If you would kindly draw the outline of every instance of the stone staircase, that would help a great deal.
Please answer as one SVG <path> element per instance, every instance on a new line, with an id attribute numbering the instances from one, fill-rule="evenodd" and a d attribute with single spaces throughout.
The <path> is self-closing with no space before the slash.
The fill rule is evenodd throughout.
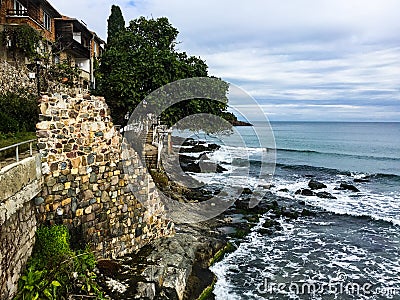
<path id="1" fill-rule="evenodd" d="M 152 127 L 151 127 L 148 132 L 144 139 L 145 145 L 145 150 L 144 148 L 146 165 L 148 169 L 157 169 L 157 163 L 158 149 L 153 144 L 152 146 L 154 128 Z"/>

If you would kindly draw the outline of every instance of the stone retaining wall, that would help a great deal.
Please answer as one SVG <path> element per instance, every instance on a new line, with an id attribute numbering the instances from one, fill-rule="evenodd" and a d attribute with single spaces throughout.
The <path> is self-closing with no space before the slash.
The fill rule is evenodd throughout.
<path id="1" fill-rule="evenodd" d="M 39 154 L 37 156 L 28 158 L 8 166 L 0 170 L 0 275 L 0 299 L 8 299 L 12 297 L 17 290 L 17 286 L 18 280 L 32 251 L 35 239 L 36 225 L 35 211 L 31 200 L 41 191 L 41 171 Z"/>
<path id="2" fill-rule="evenodd" d="M 146 168 L 140 167 L 138 154 L 130 150 L 130 159 L 122 159 L 121 143 L 123 138 L 111 121 L 108 108 L 103 98 L 90 96 L 73 98 L 67 96 L 51 97 L 43 96 L 40 106 L 40 121 L 37 125 L 38 145 L 42 158 L 42 169 L 44 176 L 43 193 L 35 201 L 38 206 L 40 223 L 62 223 L 70 227 L 84 242 L 89 243 L 99 257 L 118 257 L 132 252 L 151 241 L 162 236 L 170 235 L 173 231 L 173 224 L 163 218 L 164 208 L 160 202 L 153 181 Z M 140 203 L 134 196 L 129 187 L 131 183 L 143 198 Z M 125 174 L 126 167 L 135 170 L 130 174 Z"/>
<path id="3" fill-rule="evenodd" d="M 29 79 L 29 71 L 25 64 L 21 63 L 18 64 L 16 63 L 11 64 L 5 60 L 0 57 L 0 94 L 4 94 L 8 92 L 15 93 L 28 92 L 33 94 L 37 94 L 37 83 L 36 79 Z M 54 93 L 58 93 L 75 94 L 77 89 L 65 85 L 58 82 L 50 81 L 46 81 L 47 85 L 47 92 Z M 43 73 L 43 68 L 40 76 L 43 80 Z M 42 93 L 43 91 L 43 83 L 42 85 Z M 0 52 L 2 51 L 0 47 Z"/>

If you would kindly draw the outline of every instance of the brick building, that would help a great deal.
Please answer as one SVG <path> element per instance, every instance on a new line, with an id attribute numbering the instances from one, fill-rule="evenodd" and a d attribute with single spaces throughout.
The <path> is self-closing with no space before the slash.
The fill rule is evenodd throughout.
<path id="1" fill-rule="evenodd" d="M 0 0 L 0 32 L 2 32 L 7 28 L 24 25 L 27 25 L 35 30 L 43 37 L 45 42 L 49 48 L 56 43 L 59 51 L 55 52 L 51 58 L 51 63 L 66 63 L 79 68 L 81 72 L 78 84 L 80 88 L 87 89 L 94 86 L 95 82 L 94 77 L 94 61 L 100 56 L 103 51 L 105 43 L 93 32 L 89 30 L 84 22 L 79 20 L 61 15 L 47 0 Z M 17 59 L 27 64 L 32 62 L 27 58 L 19 56 L 11 55 L 5 42 L 0 40 L 0 59 L 12 62 Z"/>

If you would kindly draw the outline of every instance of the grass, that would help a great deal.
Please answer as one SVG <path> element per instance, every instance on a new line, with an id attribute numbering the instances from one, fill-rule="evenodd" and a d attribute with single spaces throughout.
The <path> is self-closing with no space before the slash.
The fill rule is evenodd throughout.
<path id="1" fill-rule="evenodd" d="M 0 148 L 6 147 L 11 145 L 29 140 L 34 139 L 36 139 L 36 133 L 34 132 L 18 132 L 16 133 L 11 133 L 3 134 L 5 133 L 0 133 Z"/>

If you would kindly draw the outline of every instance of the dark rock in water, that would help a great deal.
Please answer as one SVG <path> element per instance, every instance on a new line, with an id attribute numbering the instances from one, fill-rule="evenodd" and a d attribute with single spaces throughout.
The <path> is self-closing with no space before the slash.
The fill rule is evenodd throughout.
<path id="1" fill-rule="evenodd" d="M 280 225 L 281 224 L 277 221 L 272 219 L 268 219 L 263 223 L 262 227 L 265 228 L 270 228 L 278 225 L 279 227 Z"/>
<path id="2" fill-rule="evenodd" d="M 258 230 L 258 231 L 260 234 L 271 235 L 276 231 L 270 228 L 261 228 L 259 229 Z"/>
<path id="3" fill-rule="evenodd" d="M 306 205 L 305 201 L 302 200 L 298 202 L 300 205 Z"/>
<path id="4" fill-rule="evenodd" d="M 314 196 L 315 194 L 314 192 L 309 189 L 300 189 L 296 191 L 295 194 L 299 195 L 310 196 Z"/>
<path id="5" fill-rule="evenodd" d="M 261 228 L 259 229 L 258 230 L 259 233 L 264 234 L 270 235 L 277 231 L 281 231 L 283 229 L 279 222 L 273 219 L 267 219 L 263 224 Z"/>
<path id="6" fill-rule="evenodd" d="M 179 152 L 182 153 L 191 153 L 196 152 L 194 153 L 201 152 L 208 152 L 218 150 L 220 147 L 220 145 L 214 144 L 205 144 L 204 142 L 192 141 L 190 142 L 186 142 L 182 145 L 185 146 L 190 146 L 192 147 L 184 148 L 180 148 Z"/>
<path id="7" fill-rule="evenodd" d="M 316 214 L 316 213 L 311 211 L 307 209 L 303 209 L 301 213 L 301 215 L 306 217 L 309 216 L 315 216 Z"/>
<path id="8" fill-rule="evenodd" d="M 244 188 L 242 192 L 242 194 L 248 194 L 246 195 L 253 194 L 252 190 L 249 188 Z"/>
<path id="9" fill-rule="evenodd" d="M 294 211 L 284 208 L 282 208 L 281 213 L 281 215 L 289 219 L 297 219 L 299 215 L 298 212 Z"/>
<path id="10" fill-rule="evenodd" d="M 371 181 L 367 178 L 355 178 L 353 181 L 357 183 L 362 183 L 369 182 Z"/>
<path id="11" fill-rule="evenodd" d="M 227 170 L 227 169 L 218 164 L 216 170 L 217 173 L 222 173 L 229 170 Z"/>
<path id="12" fill-rule="evenodd" d="M 315 194 L 320 198 L 331 199 L 337 199 L 336 197 L 327 192 L 319 192 Z"/>
<path id="13" fill-rule="evenodd" d="M 286 188 L 282 188 L 284 189 L 280 189 L 279 192 L 283 192 L 287 193 L 290 191 Z"/>
<path id="14" fill-rule="evenodd" d="M 308 186 L 313 190 L 315 190 L 324 188 L 328 187 L 325 184 L 320 182 L 313 179 L 308 183 Z"/>
<path id="15" fill-rule="evenodd" d="M 204 161 L 208 158 L 207 157 L 204 153 L 198 157 L 189 156 L 180 154 L 179 158 L 179 162 L 181 167 L 184 172 L 201 173 L 222 173 L 228 170 L 218 164 L 212 163 L 214 162 Z M 200 160 L 199 162 L 196 160 Z"/>
<path id="16" fill-rule="evenodd" d="M 341 183 L 339 188 L 336 189 L 341 190 L 347 190 L 355 192 L 359 192 L 359 189 L 353 185 L 345 183 Z"/>
<path id="17" fill-rule="evenodd" d="M 186 166 L 181 165 L 182 169 L 184 172 L 201 173 L 202 171 L 199 165 L 199 164 L 194 163 L 190 163 L 188 164 L 184 165 Z"/>

